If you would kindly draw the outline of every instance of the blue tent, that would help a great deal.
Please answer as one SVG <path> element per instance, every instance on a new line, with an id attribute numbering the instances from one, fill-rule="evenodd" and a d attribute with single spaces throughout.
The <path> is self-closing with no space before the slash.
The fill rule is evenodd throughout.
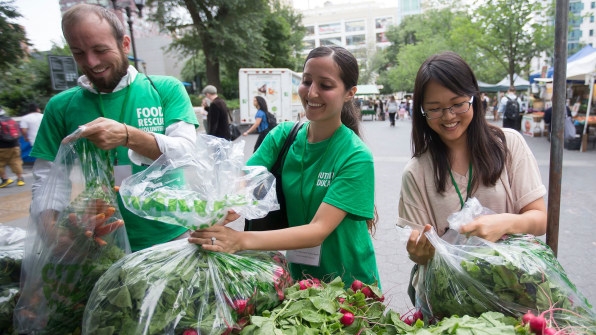
<path id="1" fill-rule="evenodd" d="M 568 64 L 572 62 L 583 58 L 587 56 L 589 56 L 596 52 L 596 48 L 588 45 L 584 47 L 581 50 L 574 54 L 568 57 L 566 63 Z M 541 73 L 539 72 L 537 73 L 531 74 L 529 77 L 529 81 L 530 83 L 534 83 L 535 79 L 541 77 Z M 547 71 L 546 76 L 548 78 L 552 78 L 554 71 L 554 67 L 550 67 Z"/>

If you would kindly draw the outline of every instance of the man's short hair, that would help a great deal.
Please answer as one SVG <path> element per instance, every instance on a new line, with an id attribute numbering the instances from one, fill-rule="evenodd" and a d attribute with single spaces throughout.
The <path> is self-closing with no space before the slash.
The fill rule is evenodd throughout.
<path id="1" fill-rule="evenodd" d="M 217 90 L 215 86 L 211 85 L 208 85 L 204 87 L 202 91 L 203 94 L 217 94 Z"/>
<path id="2" fill-rule="evenodd" d="M 38 104 L 33 102 L 31 103 L 29 103 L 27 109 L 27 113 L 30 113 L 37 112 L 37 111 L 39 108 Z"/>

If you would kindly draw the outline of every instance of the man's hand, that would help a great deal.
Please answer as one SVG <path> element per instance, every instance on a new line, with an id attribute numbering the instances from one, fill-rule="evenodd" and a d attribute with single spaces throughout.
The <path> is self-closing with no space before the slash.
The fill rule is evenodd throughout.
<path id="1" fill-rule="evenodd" d="M 80 137 L 87 138 L 99 148 L 105 150 L 109 150 L 126 144 L 127 138 L 127 129 L 123 124 L 111 119 L 100 117 L 92 121 L 79 127 L 80 131 L 73 136 L 69 135 L 61 143 L 67 143 Z"/>

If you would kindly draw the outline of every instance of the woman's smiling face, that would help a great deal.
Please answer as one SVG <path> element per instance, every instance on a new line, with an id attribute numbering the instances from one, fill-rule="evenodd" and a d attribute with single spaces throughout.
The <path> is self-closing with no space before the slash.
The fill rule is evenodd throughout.
<path id="1" fill-rule="evenodd" d="M 467 129 L 473 118 L 475 108 L 471 107 L 467 112 L 459 114 L 455 114 L 445 109 L 441 117 L 427 121 L 430 128 L 434 130 L 447 145 L 465 139 Z M 448 89 L 435 81 L 431 79 L 426 86 L 424 92 L 424 99 L 422 103 L 423 110 L 429 110 L 439 108 L 448 108 L 456 104 L 470 101 L 471 97 L 458 95 Z"/>
<path id="2" fill-rule="evenodd" d="M 309 59 L 304 66 L 302 81 L 299 87 L 298 92 L 308 119 L 312 121 L 316 121 L 337 118 L 341 118 L 341 111 L 345 102 L 352 99 L 356 89 L 347 90 L 340 76 L 340 69 L 331 56 L 326 57 L 318 57 Z"/>

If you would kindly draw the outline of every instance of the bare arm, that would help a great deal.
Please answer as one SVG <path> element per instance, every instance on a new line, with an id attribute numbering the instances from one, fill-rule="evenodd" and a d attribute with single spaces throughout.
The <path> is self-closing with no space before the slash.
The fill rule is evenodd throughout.
<path id="1" fill-rule="evenodd" d="M 492 242 L 494 242 L 506 234 L 530 234 L 538 236 L 545 234 L 547 222 L 547 216 L 544 198 L 540 198 L 522 208 L 519 214 L 504 213 L 500 214 L 485 215 L 477 218 L 470 223 L 465 225 L 460 229 L 460 233 L 472 235 L 480 237 Z"/>
<path id="2" fill-rule="evenodd" d="M 258 128 L 259 125 L 261 124 L 262 118 L 256 118 L 255 121 L 255 123 L 246 131 L 242 134 L 245 136 L 249 134 Z"/>
<path id="3" fill-rule="evenodd" d="M 320 245 L 333 230 L 339 225 L 346 215 L 346 212 L 328 204 L 322 203 L 310 224 L 273 231 L 254 232 L 236 231 L 230 228 L 223 226 L 213 226 L 209 228 L 198 230 L 192 233 L 189 242 L 197 244 L 201 244 L 204 249 L 214 251 L 222 251 L 232 253 L 243 250 L 291 250 L 312 247 Z M 214 246 L 211 243 L 212 236 L 216 238 Z"/>

